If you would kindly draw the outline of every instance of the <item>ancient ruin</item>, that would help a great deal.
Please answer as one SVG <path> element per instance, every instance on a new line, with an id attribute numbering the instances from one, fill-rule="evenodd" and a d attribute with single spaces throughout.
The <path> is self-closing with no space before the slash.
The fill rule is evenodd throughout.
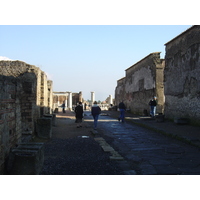
<path id="1" fill-rule="evenodd" d="M 82 102 L 84 101 L 82 96 L 82 92 L 77 93 L 67 92 L 53 92 L 53 111 L 56 113 L 63 110 L 63 106 L 65 106 L 64 110 L 73 110 L 73 109 L 77 104 L 77 103 L 81 101 Z"/>
<path id="2" fill-rule="evenodd" d="M 2 171 L 4 167 L 5 161 L 9 154 L 10 149 L 23 142 L 29 142 L 33 136 L 37 134 L 37 119 L 41 118 L 45 114 L 52 114 L 53 103 L 52 92 L 52 81 L 47 80 L 47 75 L 37 67 L 33 66 L 21 61 L 0 61 L 0 85 L 1 89 L 0 98 L 1 103 L 0 106 L 0 170 Z"/>
<path id="3" fill-rule="evenodd" d="M 166 62 L 166 66 L 164 72 L 164 82 L 165 104 L 165 116 L 172 119 L 177 118 L 188 118 L 194 123 L 199 123 L 200 115 L 200 105 L 199 101 L 200 95 L 200 76 L 199 78 L 200 70 L 200 26 L 195 25 L 165 44 L 166 48 L 166 54 L 165 58 Z"/>
<path id="4" fill-rule="evenodd" d="M 154 95 L 157 97 L 158 104 L 157 109 L 157 113 L 164 113 L 165 117 L 177 121 L 177 120 L 199 124 L 200 114 L 200 106 L 199 102 L 200 94 L 200 80 L 199 76 L 200 68 L 200 61 L 199 57 L 200 53 L 200 25 L 195 25 L 165 44 L 166 48 L 166 52 L 165 59 L 160 59 L 160 53 L 152 53 L 126 70 L 126 76 L 123 78 L 117 81 L 117 86 L 115 90 L 115 96 L 116 104 L 117 106 L 122 99 L 124 101 L 130 111 L 136 114 L 148 114 L 149 110 L 148 103 L 150 98 Z"/>
<path id="5" fill-rule="evenodd" d="M 143 114 L 144 111 L 149 113 L 149 107 L 148 103 L 152 96 L 156 96 L 158 100 L 157 112 L 162 113 L 164 108 L 164 98 L 163 77 L 163 73 L 165 65 L 164 59 L 160 59 L 160 52 L 155 52 L 157 53 L 152 53 L 147 56 L 138 62 L 127 69 L 126 70 L 126 76 L 123 78 L 117 81 L 117 86 L 115 92 L 115 101 L 117 105 L 123 100 L 127 107 L 127 109 L 136 114 Z"/>

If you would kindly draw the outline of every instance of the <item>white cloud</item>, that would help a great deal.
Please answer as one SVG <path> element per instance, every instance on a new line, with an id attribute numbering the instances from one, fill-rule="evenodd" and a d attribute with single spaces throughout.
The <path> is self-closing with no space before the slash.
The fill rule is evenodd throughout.
<path id="1" fill-rule="evenodd" d="M 0 60 L 13 60 L 9 58 L 4 56 L 0 56 Z"/>

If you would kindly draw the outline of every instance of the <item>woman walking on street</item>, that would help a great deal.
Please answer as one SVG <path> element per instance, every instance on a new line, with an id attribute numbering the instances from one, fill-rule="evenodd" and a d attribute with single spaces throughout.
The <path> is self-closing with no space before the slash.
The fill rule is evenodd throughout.
<path id="1" fill-rule="evenodd" d="M 83 113 L 83 109 L 82 102 L 79 102 L 79 106 L 78 104 L 75 108 L 76 119 L 76 123 L 78 123 L 77 125 L 77 129 L 78 128 L 82 127 L 82 123 Z"/>
<path id="2" fill-rule="evenodd" d="M 96 101 L 95 100 L 93 107 L 92 105 L 91 113 L 94 119 L 94 127 L 95 131 L 97 128 L 97 124 L 99 116 L 99 115 L 101 112 L 101 108 L 98 106 Z"/>

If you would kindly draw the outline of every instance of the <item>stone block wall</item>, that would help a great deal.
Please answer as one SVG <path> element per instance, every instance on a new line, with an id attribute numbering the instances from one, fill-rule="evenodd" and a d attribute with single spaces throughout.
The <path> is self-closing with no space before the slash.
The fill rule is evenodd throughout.
<path id="1" fill-rule="evenodd" d="M 47 109 L 48 107 L 47 113 L 52 114 L 53 112 L 53 82 L 50 80 L 48 80 L 47 83 L 48 90 L 47 95 Z"/>
<path id="2" fill-rule="evenodd" d="M 45 73 L 38 68 L 20 61 L 0 61 L 0 170 L 1 172 L 6 158 L 11 148 L 18 144 L 22 141 L 22 136 L 24 132 L 32 133 L 32 135 L 36 135 L 36 123 L 38 118 L 42 117 L 43 114 L 49 113 L 52 109 L 53 104 L 52 85 L 52 81 L 47 82 L 47 77 Z"/>
<path id="3" fill-rule="evenodd" d="M 163 112 L 164 104 L 164 99 L 163 76 L 163 72 L 165 64 L 163 59 L 160 59 L 160 52 L 155 52 L 157 53 L 152 53 L 147 56 L 138 62 L 127 69 L 126 70 L 126 76 L 118 81 L 117 86 L 115 92 L 115 99 L 117 106 L 122 99 L 129 110 L 133 113 L 138 114 L 143 114 L 144 110 L 147 110 L 149 113 L 149 106 L 148 104 L 152 96 L 158 96 L 158 101 L 157 112 Z"/>
<path id="4" fill-rule="evenodd" d="M 125 77 L 121 78 L 121 79 L 117 81 L 117 87 L 115 89 L 115 104 L 118 105 L 123 99 L 124 101 L 125 95 L 125 82 L 126 78 Z"/>
<path id="5" fill-rule="evenodd" d="M 14 147 L 17 143 L 21 141 L 22 130 L 21 117 L 21 107 L 20 102 L 18 96 L 18 91 L 20 87 L 20 82 L 14 78 L 13 77 L 9 77 L 3 76 L 0 75 L 0 126 L 0 172 L 3 167 L 5 159 L 8 155 L 10 150 L 10 148 Z"/>
<path id="6" fill-rule="evenodd" d="M 46 74 L 43 72 L 40 73 L 41 76 L 38 78 L 41 78 L 39 93 L 41 93 L 37 96 L 40 96 L 40 108 L 41 110 L 40 109 L 41 115 L 42 115 L 46 113 L 48 113 L 48 91 L 47 93 L 48 89 L 47 77 Z"/>
<path id="7" fill-rule="evenodd" d="M 183 117 L 191 119 L 195 123 L 199 124 L 200 116 L 200 102 L 199 104 L 200 96 L 200 41 L 200 26 L 193 26 L 172 40 L 165 44 L 166 46 L 166 54 L 165 58 L 166 62 L 166 66 L 164 72 L 164 84 L 165 88 L 164 90 L 165 96 L 165 113 L 166 117 L 174 119 L 175 118 Z"/>

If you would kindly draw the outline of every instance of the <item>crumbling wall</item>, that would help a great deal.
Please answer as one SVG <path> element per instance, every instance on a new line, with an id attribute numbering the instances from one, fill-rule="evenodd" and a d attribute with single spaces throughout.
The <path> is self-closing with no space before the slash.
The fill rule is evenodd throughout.
<path id="1" fill-rule="evenodd" d="M 6 157 L 7 157 L 11 147 L 13 147 L 21 142 L 23 138 L 23 133 L 27 132 L 33 135 L 36 133 L 36 123 L 38 118 L 42 117 L 43 114 L 49 113 L 50 110 L 52 110 L 52 103 L 53 99 L 52 94 L 52 81 L 47 82 L 47 77 L 45 73 L 38 68 L 20 61 L 0 61 L 0 124 L 0 171 L 1 171 Z"/>
<path id="2" fill-rule="evenodd" d="M 115 105 L 119 105 L 120 102 L 124 100 L 125 94 L 125 77 L 123 77 L 123 78 L 117 81 L 117 87 L 115 89 Z"/>
<path id="3" fill-rule="evenodd" d="M 192 27 L 166 44 L 166 54 L 165 58 L 166 62 L 166 66 L 164 72 L 164 82 L 165 90 L 164 88 L 165 98 L 165 113 L 166 117 L 174 119 L 181 117 L 190 118 L 194 123 L 199 123 L 200 115 L 200 106 L 199 102 L 200 94 L 200 55 L 200 26 L 192 26 Z"/>
<path id="4" fill-rule="evenodd" d="M 10 148 L 14 147 L 17 143 L 21 141 L 22 130 L 21 119 L 21 106 L 19 98 L 19 91 L 22 85 L 21 85 L 19 81 L 12 77 L 0 76 L 0 128 L 0 172 L 3 168 L 4 162 L 6 157 L 8 156 L 10 149 Z"/>
<path id="5" fill-rule="evenodd" d="M 39 91 L 40 91 L 40 106 L 41 116 L 46 113 L 48 113 L 48 91 L 47 93 L 48 89 L 47 76 L 44 72 L 42 72 L 40 73 L 41 77 L 38 78 L 41 78 L 41 83 Z"/>
<path id="6" fill-rule="evenodd" d="M 115 91 L 115 95 L 116 103 L 119 103 L 122 99 L 128 108 L 126 109 L 130 109 L 132 113 L 139 114 L 143 114 L 144 110 L 147 110 L 149 113 L 149 107 L 148 103 L 152 96 L 158 96 L 158 101 L 157 112 L 163 112 L 164 102 L 163 78 L 164 60 L 160 58 L 160 52 L 150 54 L 138 62 L 127 69 L 126 70 L 126 75 L 124 79 L 119 80 Z"/>
<path id="7" fill-rule="evenodd" d="M 30 107 L 32 114 L 31 114 L 35 119 L 42 116 L 44 115 L 42 114 L 49 113 L 53 109 L 52 98 L 53 98 L 52 91 L 53 84 L 50 81 L 48 85 L 47 75 L 41 70 L 37 67 L 33 65 L 31 65 L 21 61 L 0 61 L 0 73 L 1 75 L 17 77 L 21 79 L 23 79 L 24 91 L 27 95 L 26 101 L 27 99 L 30 103 L 32 100 L 32 109 L 30 104 L 29 106 Z"/>
<path id="8" fill-rule="evenodd" d="M 50 80 L 47 81 L 48 91 L 47 98 L 48 100 L 47 105 L 47 109 L 48 107 L 47 113 L 52 114 L 53 112 L 53 82 Z"/>

